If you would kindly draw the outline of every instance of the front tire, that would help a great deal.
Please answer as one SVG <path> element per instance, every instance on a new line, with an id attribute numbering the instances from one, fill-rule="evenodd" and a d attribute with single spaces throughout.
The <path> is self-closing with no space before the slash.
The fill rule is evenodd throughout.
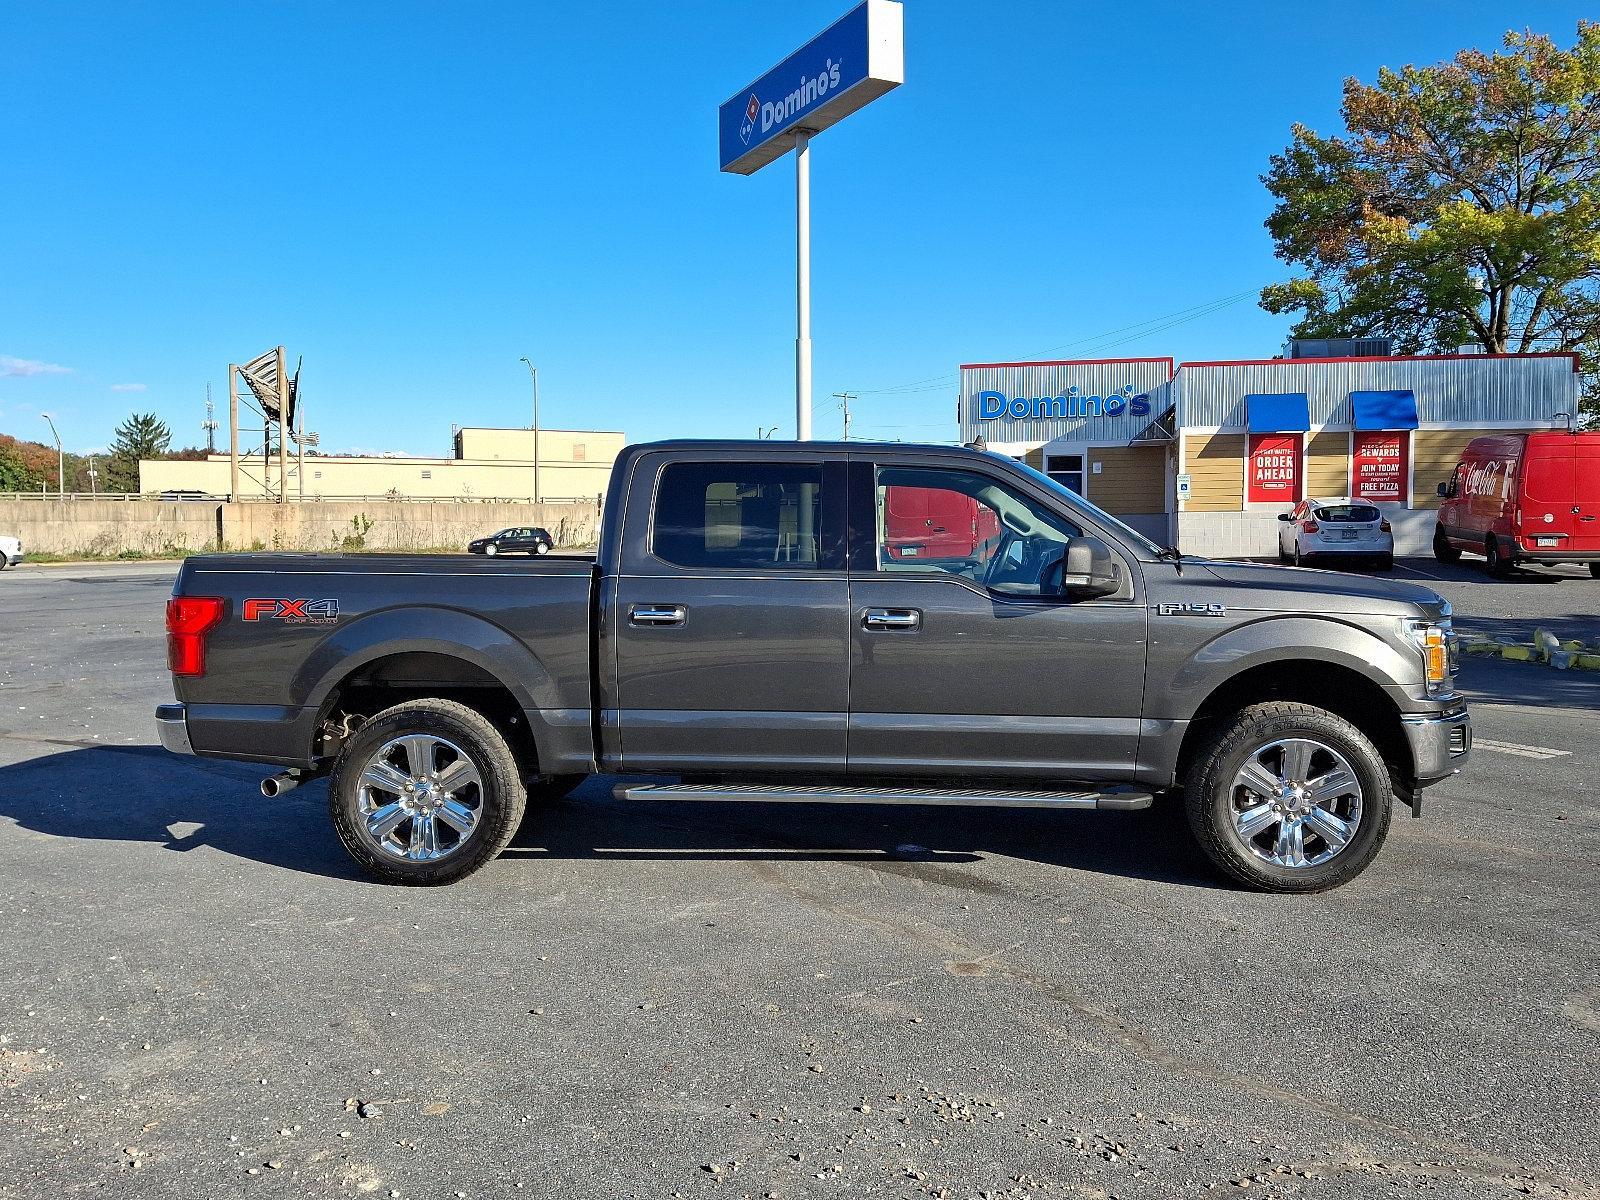
<path id="1" fill-rule="evenodd" d="M 484 549 L 485 555 L 492 557 L 497 555 L 498 551 L 497 545 L 489 544 Z"/>
<path id="2" fill-rule="evenodd" d="M 1203 853 L 1221 873 L 1254 890 L 1277 893 L 1312 893 L 1337 887 L 1364 871 L 1382 847 L 1390 824 L 1392 786 L 1386 765 L 1370 740 L 1351 723 L 1326 710 L 1305 703 L 1271 702 L 1248 707 L 1224 721 L 1193 762 L 1185 788 L 1185 806 L 1191 830 Z"/>
<path id="3" fill-rule="evenodd" d="M 504 737 L 481 713 L 453 701 L 426 699 L 399 704 L 375 715 L 343 746 L 329 786 L 330 815 L 341 842 L 363 871 L 382 882 L 409 885 L 449 884 L 469 875 L 499 855 L 515 833 L 526 806 L 526 793 L 518 763 Z"/>

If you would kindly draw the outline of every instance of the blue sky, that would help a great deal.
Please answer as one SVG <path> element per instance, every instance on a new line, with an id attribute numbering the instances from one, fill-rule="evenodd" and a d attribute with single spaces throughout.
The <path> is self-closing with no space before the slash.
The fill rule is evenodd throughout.
<path id="1" fill-rule="evenodd" d="M 200 443 L 206 382 L 225 408 L 226 366 L 282 342 L 303 359 L 308 418 L 328 448 L 447 453 L 451 424 L 528 424 L 527 355 L 540 367 L 544 426 L 624 429 L 631 437 L 750 436 L 763 425 L 793 434 L 793 157 L 746 178 L 717 172 L 716 105 L 845 12 L 849 0 L 772 3 L 112 3 L 9 0 L 0 13 L 0 138 L 0 431 L 46 441 L 40 410 L 53 412 L 69 450 L 102 447 L 128 411 L 154 409 L 184 444 Z M 859 391 L 853 433 L 911 439 L 953 439 L 957 364 L 1020 357 L 1254 357 L 1276 352 L 1288 325 L 1255 307 L 1254 291 L 1284 274 L 1261 224 L 1271 205 L 1258 179 L 1296 121 L 1334 129 L 1342 78 L 1497 43 L 1505 28 L 1529 26 L 1570 44 L 1582 7 L 1566 3 L 1104 4 L 905 0 L 907 83 L 812 143 L 816 434 L 838 434 L 834 391 Z"/>

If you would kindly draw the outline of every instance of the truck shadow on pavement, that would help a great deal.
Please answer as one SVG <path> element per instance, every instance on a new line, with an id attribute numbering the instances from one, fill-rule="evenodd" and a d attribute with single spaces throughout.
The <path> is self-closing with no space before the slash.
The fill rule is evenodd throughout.
<path id="1" fill-rule="evenodd" d="M 307 786 L 268 802 L 256 790 L 266 768 L 226 762 L 177 757 L 157 746 L 106 746 L 79 747 L 0 767 L 0 819 L 11 818 L 23 829 L 56 837 L 127 842 L 152 842 L 181 853 L 207 847 L 235 856 L 317 875 L 355 879 L 360 875 L 337 842 L 328 821 L 324 785 Z"/>
<path id="2" fill-rule="evenodd" d="M 1220 886 L 1192 846 L 1180 815 L 1160 809 L 1131 813 L 1052 812 L 1044 810 L 618 801 L 611 797 L 613 777 L 594 777 L 566 800 L 532 809 L 502 858 L 534 864 L 536 860 L 650 860 L 851 863 L 937 885 L 984 893 L 1014 890 L 1016 881 L 1004 882 L 980 866 L 990 855 L 1029 860 L 1053 867 L 1197 886 Z M 62 838 L 152 843 L 181 854 L 203 848 L 276 867 L 337 879 L 364 879 L 338 843 L 328 819 L 325 782 L 310 783 L 269 802 L 256 793 L 266 767 L 176 757 L 156 746 L 77 747 L 0 767 L 0 816 L 33 833 Z"/>
<path id="3" fill-rule="evenodd" d="M 1051 867 L 1204 887 L 1223 886 L 1206 868 L 1175 805 L 1128 813 L 944 807 L 613 800 L 613 777 L 592 778 L 570 798 L 532 811 L 503 857 L 518 859 L 565 859 L 847 862 L 925 881 L 986 894 L 1014 890 L 1016 881 L 1004 883 L 986 871 L 966 868 L 995 856 L 1031 861 Z"/>

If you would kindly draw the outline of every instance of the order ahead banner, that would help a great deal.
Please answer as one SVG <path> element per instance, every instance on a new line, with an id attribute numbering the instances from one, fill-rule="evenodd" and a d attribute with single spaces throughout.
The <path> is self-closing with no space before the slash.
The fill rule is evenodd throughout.
<path id="1" fill-rule="evenodd" d="M 897 0 L 867 0 L 751 85 L 738 92 L 719 108 L 720 170 L 748 175 L 785 154 L 793 144 L 792 134 L 800 128 L 819 133 L 899 85 L 904 80 L 903 11 Z"/>

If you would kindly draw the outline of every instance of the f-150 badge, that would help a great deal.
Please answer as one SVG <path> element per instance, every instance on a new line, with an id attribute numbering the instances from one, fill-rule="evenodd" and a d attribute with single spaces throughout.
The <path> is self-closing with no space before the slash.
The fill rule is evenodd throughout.
<path id="1" fill-rule="evenodd" d="M 257 622 L 263 620 L 276 620 L 291 624 L 332 624 L 339 617 L 339 605 L 337 599 L 287 598 L 246 598 L 242 606 L 242 619 L 247 622 Z"/>
<path id="2" fill-rule="evenodd" d="M 1158 610 L 1160 615 L 1192 615 L 1221 616 L 1226 615 L 1226 606 L 1219 603 L 1210 603 L 1189 602 L 1185 603 L 1161 603 Z"/>

